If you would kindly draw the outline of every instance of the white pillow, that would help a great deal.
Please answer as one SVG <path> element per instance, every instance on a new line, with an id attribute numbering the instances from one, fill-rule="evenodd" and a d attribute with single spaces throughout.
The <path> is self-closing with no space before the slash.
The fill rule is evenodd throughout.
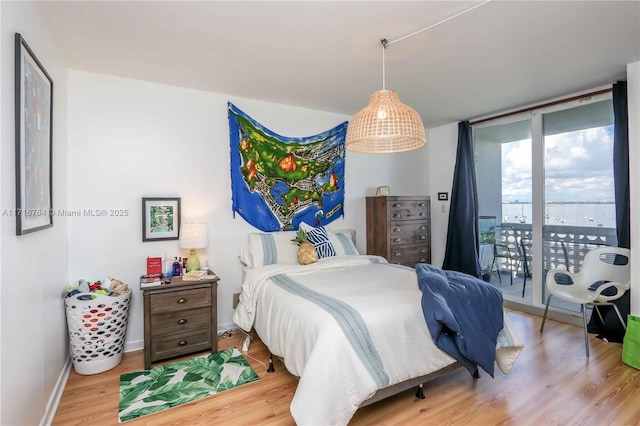
<path id="1" fill-rule="evenodd" d="M 296 231 L 280 231 L 282 232 L 262 233 L 250 233 L 246 235 L 240 249 L 240 260 L 244 265 L 254 268 L 272 264 L 285 264 L 298 265 L 298 246 L 295 242 L 291 241 L 296 235 Z M 328 230 L 329 235 L 329 239 L 335 250 L 337 256 L 352 255 L 357 255 L 359 254 L 353 242 L 353 236 L 354 234 L 352 230 L 340 230 L 334 231 Z"/>

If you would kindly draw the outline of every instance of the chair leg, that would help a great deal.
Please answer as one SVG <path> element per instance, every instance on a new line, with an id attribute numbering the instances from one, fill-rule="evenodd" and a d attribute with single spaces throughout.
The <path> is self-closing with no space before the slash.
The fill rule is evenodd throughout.
<path id="1" fill-rule="evenodd" d="M 582 314 L 583 318 L 583 323 L 585 339 L 586 355 L 588 358 L 589 356 L 589 344 L 587 326 L 587 317 L 586 310 L 584 305 L 581 305 Z"/>
<path id="2" fill-rule="evenodd" d="M 604 324 L 604 319 L 601 314 L 601 313 L 598 308 L 596 304 L 594 304 L 592 305 L 598 316 L 602 324 Z"/>
<path id="3" fill-rule="evenodd" d="M 525 272 L 524 277 L 523 284 L 522 295 L 523 299 L 525 296 L 525 292 L 526 282 L 527 276 Z"/>
<path id="4" fill-rule="evenodd" d="M 626 330 L 626 325 L 620 312 L 618 308 L 614 303 L 608 302 L 598 302 L 600 303 L 595 303 L 592 305 L 598 314 L 600 320 L 603 325 L 604 323 L 604 319 L 601 314 L 598 308 L 599 305 L 606 305 L 611 306 L 614 310 L 616 314 L 624 329 Z"/>
<path id="5" fill-rule="evenodd" d="M 614 310 L 616 314 L 624 329 L 626 330 L 626 325 L 620 312 L 618 308 L 614 303 L 608 302 L 600 302 L 598 303 L 593 305 L 596 310 L 598 305 L 606 305 L 611 306 Z M 604 320 L 600 314 L 599 309 L 598 312 L 601 322 L 604 323 Z"/>
<path id="6" fill-rule="evenodd" d="M 627 329 L 627 327 L 624 321 L 618 308 L 615 304 L 611 303 L 611 307 L 612 305 L 622 325 L 625 330 Z"/>
<path id="7" fill-rule="evenodd" d="M 542 333 L 546 319 L 550 302 L 551 296 L 553 295 L 549 294 L 548 294 L 547 298 L 546 305 L 543 317 L 542 324 L 541 323 L 540 333 Z"/>
<path id="8" fill-rule="evenodd" d="M 502 284 L 501 279 L 501 277 L 499 267 L 496 262 L 496 258 L 494 257 L 492 264 L 492 270 L 493 272 L 493 268 L 496 267 L 496 271 L 499 279 L 499 283 Z"/>

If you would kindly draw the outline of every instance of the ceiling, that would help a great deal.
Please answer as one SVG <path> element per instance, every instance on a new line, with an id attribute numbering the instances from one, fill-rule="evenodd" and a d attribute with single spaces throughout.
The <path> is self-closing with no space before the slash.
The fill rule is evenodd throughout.
<path id="1" fill-rule="evenodd" d="M 351 115 L 367 105 L 370 93 L 383 87 L 381 37 L 393 41 L 444 20 L 477 5 L 480 1 L 282 1 L 161 1 L 38 1 L 54 41 L 69 68 Z M 397 91 L 401 100 L 417 110 L 428 129 L 465 119 L 471 119 L 626 79 L 626 64 L 640 60 L 640 1 L 492 1 L 416 35 L 389 45 L 385 52 L 386 88 Z"/>

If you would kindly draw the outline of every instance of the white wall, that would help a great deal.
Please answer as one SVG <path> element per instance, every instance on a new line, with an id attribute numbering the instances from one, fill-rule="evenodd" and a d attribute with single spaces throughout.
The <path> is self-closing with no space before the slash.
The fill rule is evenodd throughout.
<path id="1" fill-rule="evenodd" d="M 631 280 L 633 291 L 631 291 L 631 314 L 640 316 L 640 194 L 640 99 L 640 61 L 627 65 L 627 84 L 629 116 L 629 143 L 630 187 L 631 215 L 630 219 L 631 225 L 631 258 Z"/>
<path id="2" fill-rule="evenodd" d="M 134 289 L 127 341 L 127 350 L 143 348 L 143 320 L 142 299 L 138 287 L 138 276 L 145 272 L 146 256 L 183 255 L 177 241 L 141 242 L 141 198 L 145 196 L 181 196 L 183 219 L 198 219 L 208 222 L 209 246 L 200 258 L 207 257 L 210 266 L 221 278 L 218 290 L 218 320 L 220 328 L 232 325 L 232 294 L 241 290 L 241 267 L 237 257 L 242 236 L 256 230 L 237 215 L 234 220 L 231 209 L 229 131 L 227 117 L 227 101 L 231 102 L 276 133 L 288 136 L 309 136 L 329 129 L 350 118 L 341 115 L 198 91 L 71 70 L 69 77 L 69 209 L 127 209 L 128 217 L 74 217 L 69 219 L 69 280 L 84 278 L 95 281 L 109 275 L 128 283 Z M 424 194 L 428 185 L 426 151 L 376 156 L 346 152 L 345 217 L 334 221 L 329 227 L 351 227 L 356 229 L 358 250 L 365 252 L 365 196 L 375 194 L 376 186 L 389 185 L 394 194 L 411 195 Z"/>
<path id="3" fill-rule="evenodd" d="M 432 264 L 441 267 L 444 259 L 446 243 L 452 181 L 457 149 L 458 128 L 456 123 L 428 130 L 428 138 L 430 146 L 428 168 L 432 206 Z M 450 201 L 437 201 L 437 192 L 448 192 Z"/>
<path id="4" fill-rule="evenodd" d="M 65 384 L 59 382 L 67 354 L 67 334 L 61 290 L 67 282 L 67 219 L 54 217 L 54 227 L 19 237 L 15 235 L 15 217 L 8 212 L 15 207 L 14 124 L 14 32 L 20 32 L 54 81 L 53 163 L 53 208 L 67 205 L 67 122 L 66 107 L 67 94 L 66 71 L 62 60 L 48 33 L 35 4 L 31 2 L 0 2 L 1 110 L 0 120 L 1 142 L 0 150 L 1 210 L 6 213 L 0 218 L 1 270 L 0 288 L 1 326 L 0 378 L 1 382 L 0 424 L 9 425 L 38 424 L 44 413 L 55 388 Z"/>

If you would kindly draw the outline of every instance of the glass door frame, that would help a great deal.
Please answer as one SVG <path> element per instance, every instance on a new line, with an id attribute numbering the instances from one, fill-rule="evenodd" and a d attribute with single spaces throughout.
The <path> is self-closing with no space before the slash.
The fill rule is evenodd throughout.
<path id="1" fill-rule="evenodd" d="M 545 180 L 545 151 L 542 120 L 544 114 L 574 108 L 579 106 L 612 98 L 611 92 L 592 95 L 588 95 L 584 97 L 538 108 L 532 108 L 531 110 L 483 122 L 472 126 L 475 145 L 476 130 L 487 127 L 497 126 L 530 119 L 531 123 L 532 193 L 532 232 L 533 242 L 531 266 L 532 273 L 531 282 L 532 295 L 530 303 L 525 303 L 521 300 L 509 299 L 513 304 L 525 307 L 532 307 L 544 309 L 546 300 L 543 299 L 545 281 L 543 263 L 544 248 L 543 238 L 545 211 L 544 194 Z M 574 312 L 551 306 L 549 309 L 575 316 Z"/>

